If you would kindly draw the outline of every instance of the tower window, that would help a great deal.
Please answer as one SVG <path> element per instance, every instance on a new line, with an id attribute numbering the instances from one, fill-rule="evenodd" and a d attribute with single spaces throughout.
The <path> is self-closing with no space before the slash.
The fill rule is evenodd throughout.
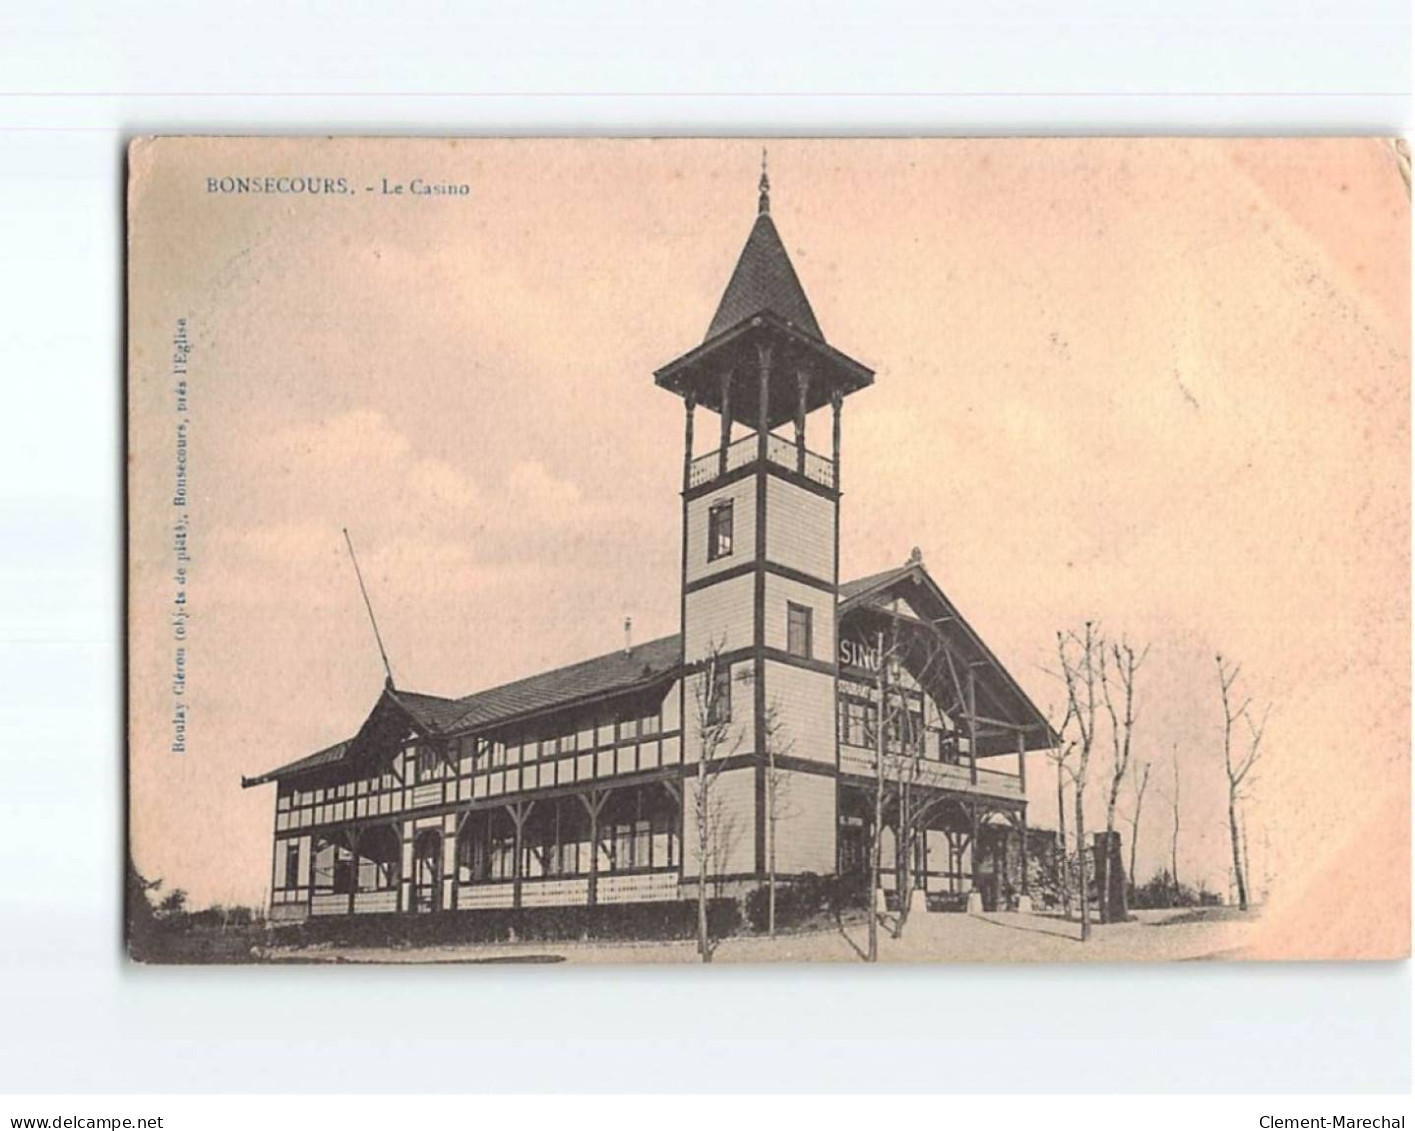
<path id="1" fill-rule="evenodd" d="M 788 602 L 787 607 L 787 650 L 789 654 L 808 659 L 812 658 L 812 610 L 808 607 Z"/>
<path id="2" fill-rule="evenodd" d="M 712 504 L 709 510 L 708 537 L 708 561 L 731 555 L 733 548 L 733 500 L 723 500 Z"/>

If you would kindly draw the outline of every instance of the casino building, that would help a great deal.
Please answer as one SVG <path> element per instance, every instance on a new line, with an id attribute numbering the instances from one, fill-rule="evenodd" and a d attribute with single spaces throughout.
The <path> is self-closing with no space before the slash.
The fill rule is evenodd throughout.
<path id="1" fill-rule="evenodd" d="M 933 905 L 1017 906 L 1028 899 L 1026 754 L 1051 740 L 1046 720 L 929 574 L 918 553 L 896 568 L 846 581 L 838 574 L 844 402 L 873 384 L 873 371 L 827 343 L 772 220 L 765 172 L 755 222 L 703 342 L 655 372 L 656 386 L 683 401 L 681 632 L 456 699 L 387 686 L 349 738 L 251 779 L 243 787 L 275 784 L 271 919 L 654 902 L 693 899 L 703 871 L 714 894 L 743 895 L 775 875 L 867 875 L 879 728 L 893 801 L 885 810 L 884 887 L 897 890 L 900 874 Z M 709 853 L 699 852 L 695 798 L 705 739 L 712 760 Z M 904 862 L 894 838 L 906 767 L 914 830 Z M 830 452 L 807 448 L 807 421 L 829 413 Z M 716 431 L 713 451 L 699 433 L 703 416 Z M 891 710 L 877 729 L 880 687 Z"/>

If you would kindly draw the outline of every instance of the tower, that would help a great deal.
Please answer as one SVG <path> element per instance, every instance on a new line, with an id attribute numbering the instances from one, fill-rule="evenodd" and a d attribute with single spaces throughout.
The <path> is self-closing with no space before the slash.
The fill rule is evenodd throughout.
<path id="1" fill-rule="evenodd" d="M 759 881 L 766 875 L 773 844 L 777 875 L 835 871 L 838 757 L 836 728 L 838 544 L 842 404 L 846 396 L 873 383 L 872 371 L 827 344 L 770 214 L 770 186 L 763 162 L 757 217 L 702 344 L 656 371 L 655 384 L 683 398 L 685 409 L 682 535 L 682 605 L 684 758 L 690 778 L 701 753 L 701 727 L 693 725 L 703 699 L 708 661 L 723 683 L 710 702 L 728 713 L 731 731 L 714 753 L 712 877 L 723 883 Z M 808 420 L 826 408 L 830 411 L 830 455 L 807 447 Z M 717 415 L 716 448 L 695 456 L 696 409 Z M 694 844 L 696 818 L 685 788 L 684 845 Z M 684 878 L 696 879 L 697 865 L 685 850 Z"/>

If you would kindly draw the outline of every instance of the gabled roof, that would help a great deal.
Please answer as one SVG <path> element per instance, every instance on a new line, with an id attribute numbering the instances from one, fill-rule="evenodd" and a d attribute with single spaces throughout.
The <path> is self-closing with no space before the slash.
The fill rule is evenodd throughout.
<path id="1" fill-rule="evenodd" d="M 460 698 L 448 698 L 386 687 L 370 718 L 399 708 L 413 729 L 432 737 L 457 734 L 513 721 L 553 708 L 569 706 L 577 702 L 633 692 L 664 681 L 680 667 L 681 636 L 673 635 L 536 675 Z M 243 778 L 243 786 L 254 786 L 284 777 L 332 765 L 358 755 L 358 738 L 370 727 L 367 722 L 359 735 L 253 778 Z"/>
<path id="2" fill-rule="evenodd" d="M 405 710 L 418 729 L 428 733 L 437 734 L 449 731 L 464 712 L 461 700 L 389 688 L 386 693 Z"/>
<path id="3" fill-rule="evenodd" d="M 933 628 L 943 640 L 959 677 L 969 671 L 975 673 L 979 712 L 1022 730 L 1028 750 L 1047 748 L 1056 738 L 1047 719 L 987 645 L 963 617 L 927 571 L 916 552 L 905 565 L 844 584 L 840 586 L 839 618 L 879 605 L 890 598 L 901 597 L 914 609 L 920 622 Z M 1013 747 L 988 739 L 980 740 L 980 756 L 1012 752 Z"/>
<path id="4" fill-rule="evenodd" d="M 770 311 L 797 329 L 821 341 L 825 338 L 769 213 L 761 211 L 752 229 L 705 337 L 709 340 L 753 315 Z"/>

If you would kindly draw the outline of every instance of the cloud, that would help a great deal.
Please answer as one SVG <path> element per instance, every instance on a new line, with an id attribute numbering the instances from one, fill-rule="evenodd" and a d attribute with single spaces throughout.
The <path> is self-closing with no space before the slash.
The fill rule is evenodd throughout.
<path id="1" fill-rule="evenodd" d="M 513 467 L 508 478 L 508 486 L 513 497 L 519 505 L 528 505 L 545 518 L 565 517 L 569 511 L 580 503 L 583 494 L 574 482 L 554 477 L 539 461 L 523 461 Z"/>

